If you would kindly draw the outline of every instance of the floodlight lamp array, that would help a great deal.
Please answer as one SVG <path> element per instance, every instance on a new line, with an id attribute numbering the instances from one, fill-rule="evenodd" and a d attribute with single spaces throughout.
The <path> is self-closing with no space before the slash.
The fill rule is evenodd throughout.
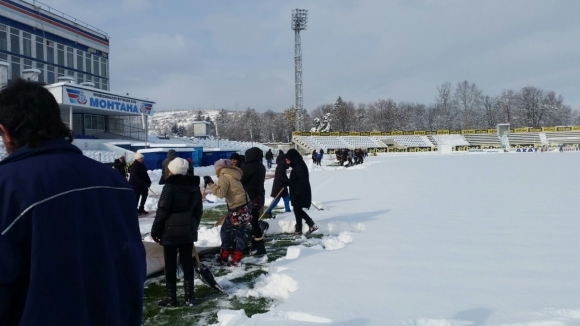
<path id="1" fill-rule="evenodd" d="M 292 18 L 291 29 L 295 30 L 306 30 L 308 17 L 308 10 L 304 9 L 295 9 L 293 10 L 292 11 Z"/>

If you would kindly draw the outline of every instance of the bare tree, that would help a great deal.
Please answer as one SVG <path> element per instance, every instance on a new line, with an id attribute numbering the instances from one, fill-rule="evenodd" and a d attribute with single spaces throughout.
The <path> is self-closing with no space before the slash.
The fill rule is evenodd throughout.
<path id="1" fill-rule="evenodd" d="M 479 126 L 479 128 L 495 128 L 499 122 L 501 105 L 499 99 L 488 96 L 484 96 L 482 101 L 482 105 L 484 110 L 485 123 L 483 126 Z"/>
<path id="2" fill-rule="evenodd" d="M 459 127 L 462 129 L 475 127 L 479 124 L 480 118 L 480 106 L 482 99 L 482 94 L 481 92 L 474 83 L 470 83 L 466 80 L 457 84 L 454 96 L 454 101 L 460 115 L 460 123 Z"/>
<path id="3" fill-rule="evenodd" d="M 536 87 L 530 86 L 525 86 L 519 93 L 519 109 L 521 113 L 525 120 L 526 126 L 533 127 L 540 127 L 541 120 L 544 114 L 542 106 L 544 96 L 544 92 Z"/>
<path id="4" fill-rule="evenodd" d="M 500 113 L 499 122 L 506 122 L 511 124 L 514 117 L 515 112 L 517 107 L 518 101 L 518 97 L 516 93 L 512 90 L 504 90 L 498 100 L 500 108 Z"/>
<path id="5" fill-rule="evenodd" d="M 436 129 L 453 129 L 455 126 L 456 109 L 452 101 L 451 94 L 451 84 L 448 82 L 441 84 L 437 89 L 438 91 L 438 95 L 436 98 L 436 105 L 434 110 L 433 119 L 433 127 Z"/>

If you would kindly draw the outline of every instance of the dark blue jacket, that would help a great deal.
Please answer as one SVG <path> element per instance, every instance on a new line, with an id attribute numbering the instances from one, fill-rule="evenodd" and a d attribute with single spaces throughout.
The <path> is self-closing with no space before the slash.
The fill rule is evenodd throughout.
<path id="1" fill-rule="evenodd" d="M 141 325 L 143 303 L 143 286 L 146 275 L 145 253 L 140 234 L 133 190 L 125 179 L 116 171 L 83 155 L 79 149 L 65 140 L 58 139 L 46 142 L 35 148 L 22 147 L 0 162 L 0 325 Z"/>

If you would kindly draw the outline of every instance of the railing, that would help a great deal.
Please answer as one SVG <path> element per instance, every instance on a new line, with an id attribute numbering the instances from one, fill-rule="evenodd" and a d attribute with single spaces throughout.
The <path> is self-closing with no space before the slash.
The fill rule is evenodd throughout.
<path id="1" fill-rule="evenodd" d="M 33 5 L 36 10 L 41 9 L 55 15 L 73 22 L 76 24 L 99 33 L 103 35 L 108 39 L 109 37 L 107 33 L 103 31 L 98 28 L 77 19 L 60 11 L 49 6 L 39 1 L 33 0 L 21 0 Z"/>
<path id="2" fill-rule="evenodd" d="M 109 133 L 129 138 L 140 140 L 145 140 L 145 130 L 122 123 L 123 122 L 111 121 L 110 120 L 106 122 L 105 131 Z"/>

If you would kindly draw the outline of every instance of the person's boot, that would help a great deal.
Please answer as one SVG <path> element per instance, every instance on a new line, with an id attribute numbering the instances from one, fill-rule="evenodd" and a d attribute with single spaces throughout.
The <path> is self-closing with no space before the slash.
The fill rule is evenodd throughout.
<path id="1" fill-rule="evenodd" d="M 318 228 L 314 223 L 313 225 L 309 227 L 309 230 L 304 234 L 307 235 L 308 235 L 318 230 Z"/>
<path id="2" fill-rule="evenodd" d="M 236 267 L 240 266 L 240 262 L 243 256 L 243 252 L 241 251 L 234 251 L 232 257 L 232 259 L 229 266 Z"/>
<path id="3" fill-rule="evenodd" d="M 220 255 L 217 259 L 217 262 L 221 265 L 223 265 L 227 263 L 230 255 L 230 250 L 222 250 Z"/>
<path id="4" fill-rule="evenodd" d="M 254 238 L 252 242 L 252 249 L 251 254 L 254 255 L 263 255 L 267 253 L 265 248 L 264 239 L 263 237 L 259 238 Z"/>
<path id="5" fill-rule="evenodd" d="M 139 207 L 139 213 L 143 215 L 148 214 L 148 212 L 144 210 L 144 207 Z"/>
<path id="6" fill-rule="evenodd" d="M 192 280 L 184 280 L 185 305 L 189 306 L 193 306 L 195 304 L 194 291 L 194 281 Z"/>
<path id="7" fill-rule="evenodd" d="M 166 284 L 167 297 L 164 299 L 158 302 L 158 305 L 162 307 L 177 307 L 178 305 L 176 291 L 176 285 L 175 283 L 171 284 L 167 283 L 169 284 Z"/>

